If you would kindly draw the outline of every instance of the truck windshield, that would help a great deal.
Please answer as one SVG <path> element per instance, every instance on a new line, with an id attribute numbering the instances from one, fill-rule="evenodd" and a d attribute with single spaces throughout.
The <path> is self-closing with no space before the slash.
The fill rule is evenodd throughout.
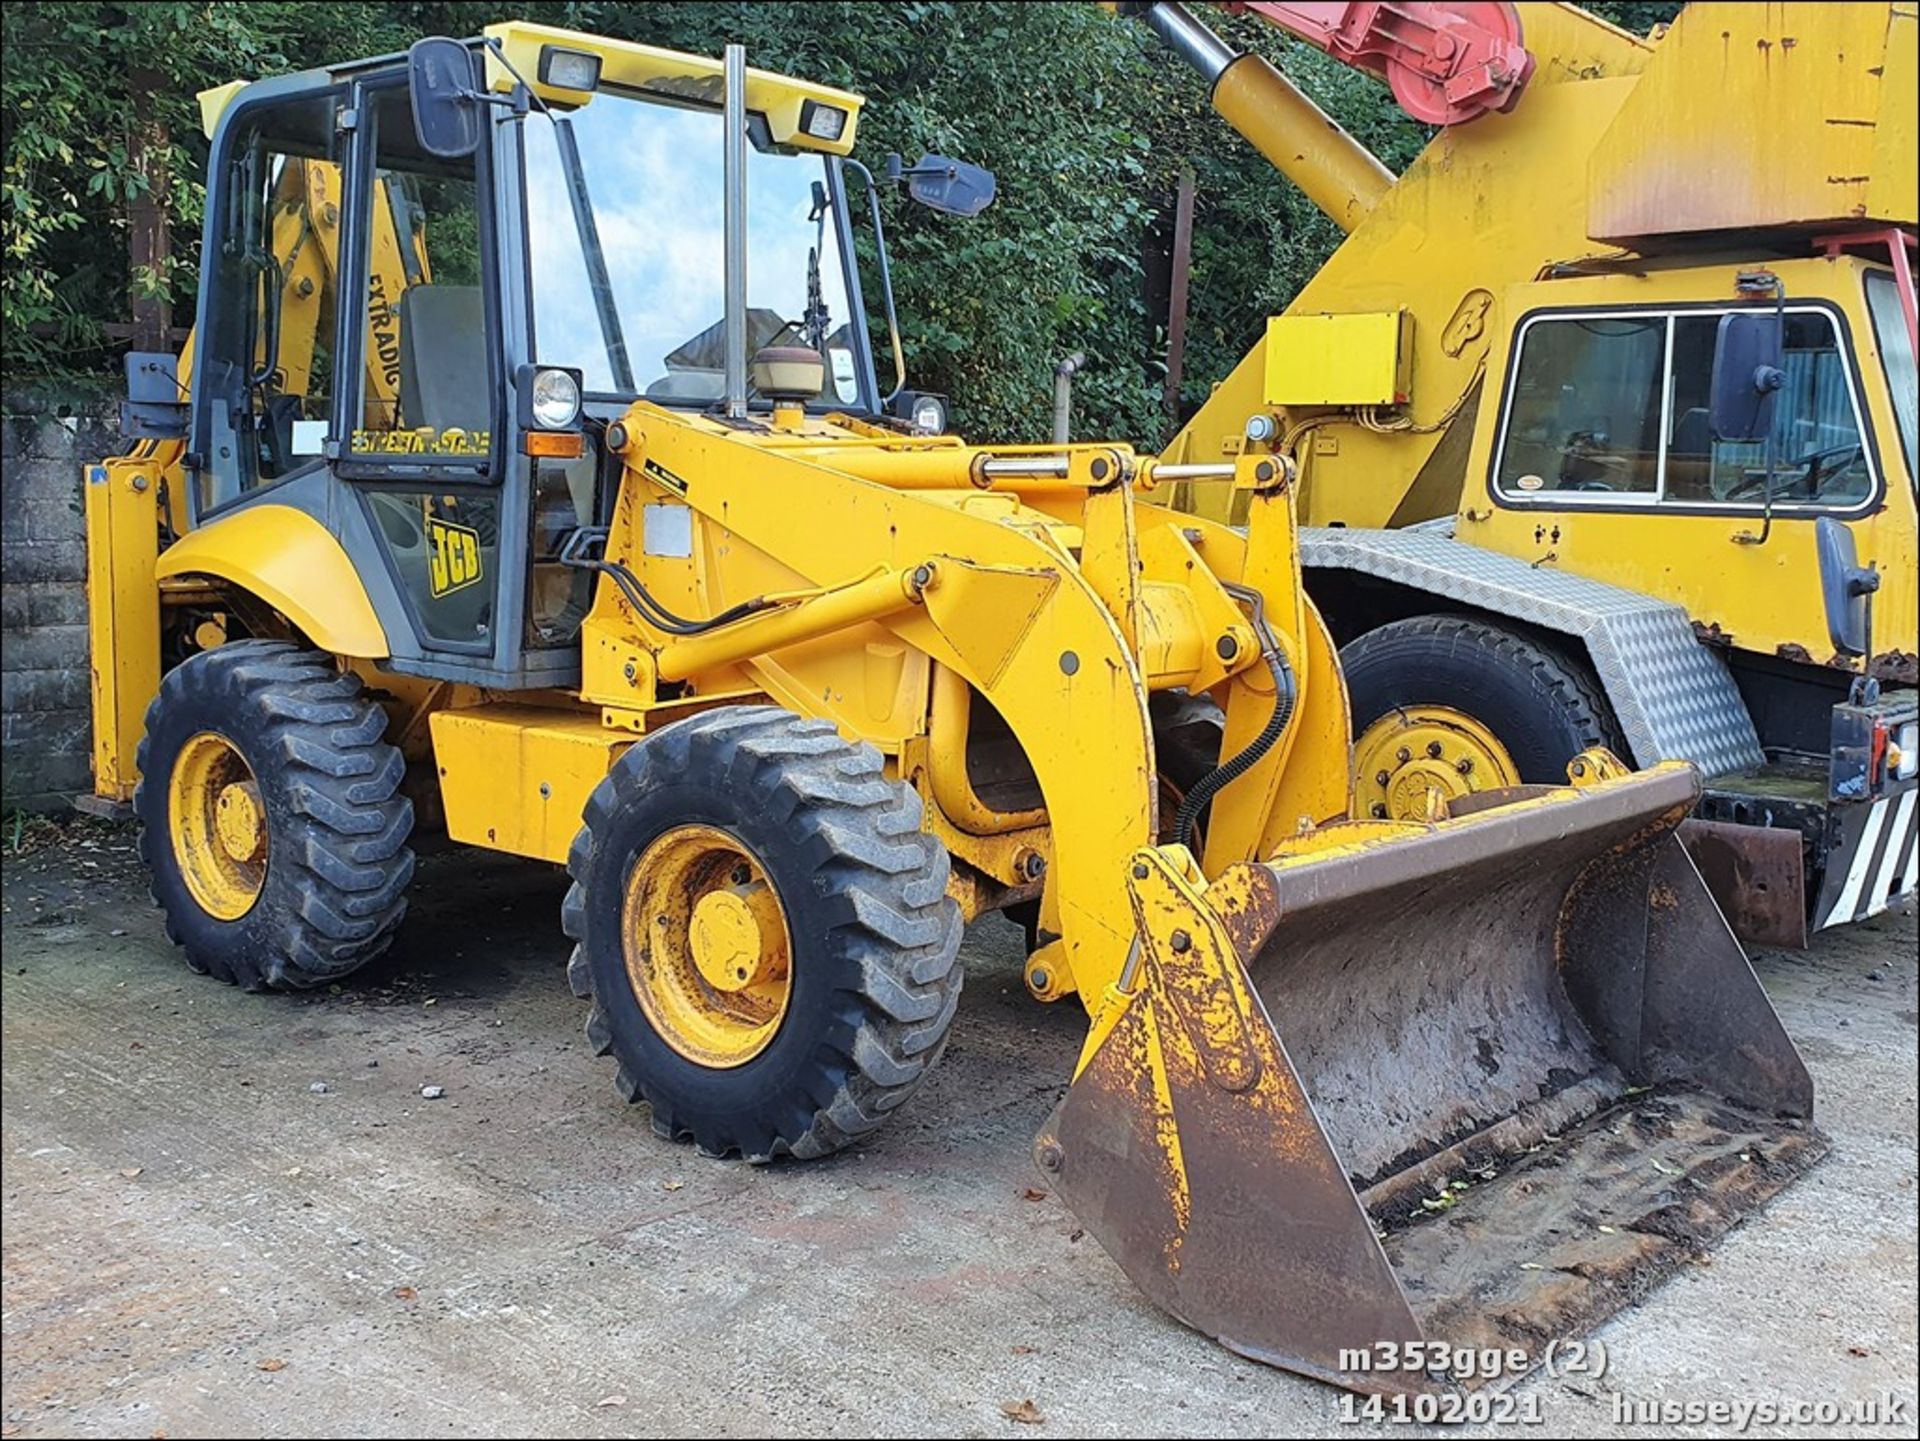
<path id="1" fill-rule="evenodd" d="M 536 111 L 523 126 L 535 358 L 539 363 L 580 367 L 590 391 L 635 393 L 665 404 L 709 404 L 724 397 L 722 115 L 716 110 L 603 95 L 559 121 Z M 804 344 L 820 350 L 827 361 L 825 402 L 840 406 L 860 406 L 864 389 L 835 216 L 815 203 L 815 187 L 827 181 L 823 157 L 761 149 L 749 146 L 746 179 L 748 219 L 747 354 L 773 344 Z M 577 151 L 584 206 L 575 194 L 568 139 Z M 593 239 L 604 260 L 604 286 L 596 286 Z"/>
<path id="2" fill-rule="evenodd" d="M 1908 330 L 1895 278 L 1889 271 L 1870 272 L 1866 281 L 1866 293 L 1877 345 L 1885 367 L 1898 430 L 1910 480 L 1920 480 L 1916 473 L 1916 410 L 1920 403 L 1920 379 L 1917 375 L 1912 333 Z"/>

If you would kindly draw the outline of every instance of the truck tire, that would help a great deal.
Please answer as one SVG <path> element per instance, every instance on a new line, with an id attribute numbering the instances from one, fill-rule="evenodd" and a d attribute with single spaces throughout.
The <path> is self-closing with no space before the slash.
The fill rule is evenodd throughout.
<path id="1" fill-rule="evenodd" d="M 406 890 L 413 871 L 411 802 L 399 792 L 405 769 L 402 753 L 384 740 L 388 718 L 353 675 L 340 673 L 329 656 L 281 641 L 248 639 L 194 655 L 167 673 L 146 717 L 134 806 L 141 825 L 140 848 L 169 937 L 183 948 L 189 967 L 249 990 L 302 989 L 337 981 L 384 951 L 406 911 Z"/>
<path id="2" fill-rule="evenodd" d="M 751 1162 L 827 1155 L 872 1131 L 925 1080 L 943 1051 L 962 985 L 960 909 L 946 893 L 950 858 L 922 828 L 921 800 L 910 786 L 887 778 L 877 750 L 843 740 L 831 723 L 764 706 L 731 706 L 693 716 L 646 738 L 627 750 L 592 795 L 567 864 L 573 883 L 563 907 L 563 929 L 576 942 L 568 968 L 573 991 L 593 1004 L 586 1032 L 597 1053 L 615 1058 L 618 1088 L 628 1101 L 649 1103 L 654 1131 L 715 1156 L 738 1154 Z"/>
<path id="3" fill-rule="evenodd" d="M 1350 698 L 1355 746 L 1356 815 L 1419 820 L 1428 790 L 1451 796 L 1513 784 L 1566 784 L 1568 761 L 1590 746 L 1624 750 L 1610 707 L 1588 665 L 1522 631 L 1468 616 L 1421 616 L 1390 623 L 1350 641 L 1340 652 Z"/>

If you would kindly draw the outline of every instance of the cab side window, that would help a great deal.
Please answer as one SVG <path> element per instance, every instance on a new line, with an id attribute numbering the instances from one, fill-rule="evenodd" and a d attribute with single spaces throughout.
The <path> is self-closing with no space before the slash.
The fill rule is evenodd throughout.
<path id="1" fill-rule="evenodd" d="M 1498 478 L 1501 489 L 1511 492 L 1570 491 L 1654 495 L 1658 487 L 1660 452 L 1660 402 L 1666 339 L 1665 317 L 1641 319 L 1556 319 L 1532 322 L 1525 332 Z"/>
<path id="2" fill-rule="evenodd" d="M 206 460 L 197 477 L 195 501 L 203 512 L 301 470 L 323 463 L 333 395 L 335 329 L 334 278 L 338 256 L 343 140 L 335 126 L 341 96 L 329 93 L 250 108 L 238 116 L 228 138 L 214 203 L 217 208 L 216 248 L 210 260 L 208 313 L 196 361 L 201 377 L 200 449 Z"/>
<path id="3" fill-rule="evenodd" d="M 1830 317 L 1822 312 L 1788 313 L 1784 333 L 1785 384 L 1779 393 L 1772 431 L 1772 497 L 1775 504 L 1813 504 L 1843 508 L 1865 500 L 1872 493 L 1872 478 L 1858 424 L 1853 393 Z M 1665 498 L 1678 503 L 1752 502 L 1764 499 L 1769 485 L 1766 444 L 1736 444 L 1713 440 L 1708 417 L 1717 316 L 1681 315 L 1674 319 L 1672 430 L 1669 439 Z"/>
<path id="4" fill-rule="evenodd" d="M 1713 436 L 1709 406 L 1719 312 L 1607 316 L 1550 316 L 1531 320 L 1523 332 L 1495 475 L 1496 490 L 1517 500 L 1544 493 L 1576 493 L 1592 504 L 1618 500 L 1697 506 L 1851 508 L 1871 496 L 1874 482 L 1847 363 L 1833 320 L 1824 311 L 1788 311 L 1784 326 L 1784 385 L 1779 394 L 1770 445 L 1722 442 Z"/>

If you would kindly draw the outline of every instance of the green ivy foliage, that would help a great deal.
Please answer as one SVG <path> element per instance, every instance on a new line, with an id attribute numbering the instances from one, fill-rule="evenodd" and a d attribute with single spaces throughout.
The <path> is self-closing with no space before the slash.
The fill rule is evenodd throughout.
<path id="1" fill-rule="evenodd" d="M 419 0 L 104 4 L 52 0 L 4 6 L 4 264 L 0 293 L 6 372 L 109 372 L 116 360 L 101 325 L 125 317 L 130 293 L 166 294 L 185 318 L 196 282 L 205 153 L 195 92 L 213 85 L 403 49 L 421 34 L 471 34 L 505 14 L 707 54 L 743 41 L 753 62 L 866 94 L 857 155 L 877 170 L 888 152 L 953 154 L 991 167 L 1000 177 L 999 202 L 971 222 L 889 203 L 889 239 L 912 385 L 947 393 L 963 432 L 1003 441 L 1044 437 L 1055 362 L 1077 350 L 1091 359 L 1076 387 L 1076 435 L 1115 434 L 1152 448 L 1172 432 L 1163 401 L 1167 267 L 1175 189 L 1182 165 L 1192 165 L 1197 185 L 1183 409 L 1194 407 L 1337 244 L 1339 232 L 1210 110 L 1202 86 L 1143 30 L 1089 3 L 937 3 L 933 0 L 722 0 L 718 3 L 423 3 Z M 1396 171 L 1428 138 L 1378 84 L 1257 22 L 1207 13 L 1243 47 L 1261 49 Z M 166 127 L 174 259 L 160 275 L 127 273 L 127 201 L 142 183 L 131 158 L 136 125 Z M 1610 17 L 1641 30 L 1678 6 L 1619 3 Z"/>

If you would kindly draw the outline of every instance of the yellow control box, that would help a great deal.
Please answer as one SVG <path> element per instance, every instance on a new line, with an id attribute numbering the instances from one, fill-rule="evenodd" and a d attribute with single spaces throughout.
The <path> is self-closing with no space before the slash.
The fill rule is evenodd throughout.
<path id="1" fill-rule="evenodd" d="M 1265 350 L 1264 400 L 1271 406 L 1392 406 L 1406 403 L 1410 395 L 1412 360 L 1412 312 L 1404 308 L 1389 311 L 1347 314 L 1293 314 L 1268 318 Z"/>

